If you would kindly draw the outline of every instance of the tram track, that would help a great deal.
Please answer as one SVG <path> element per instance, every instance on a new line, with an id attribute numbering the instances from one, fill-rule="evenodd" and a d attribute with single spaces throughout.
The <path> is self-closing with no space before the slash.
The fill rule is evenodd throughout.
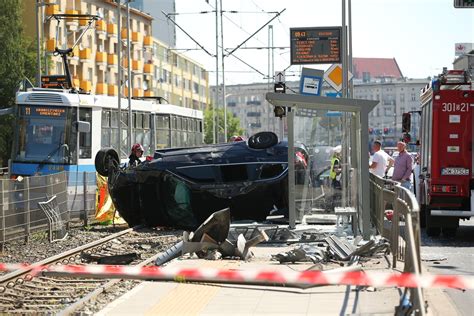
<path id="1" fill-rule="evenodd" d="M 42 267 L 55 264 L 89 264 L 88 259 L 102 257 L 121 255 L 134 252 L 138 254 L 132 261 L 131 265 L 143 266 L 152 263 L 157 253 L 162 249 L 177 241 L 179 233 L 174 234 L 153 230 L 140 231 L 142 228 L 130 228 L 89 243 L 37 262 L 24 268 L 13 271 L 0 277 L 0 313 L 13 314 L 47 314 L 70 315 L 104 292 L 120 282 L 120 280 L 108 280 L 55 277 L 46 277 L 36 272 Z"/>

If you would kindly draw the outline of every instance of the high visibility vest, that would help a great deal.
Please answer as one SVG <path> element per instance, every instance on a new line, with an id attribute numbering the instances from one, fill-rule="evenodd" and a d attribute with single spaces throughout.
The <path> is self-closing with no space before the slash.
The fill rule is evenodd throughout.
<path id="1" fill-rule="evenodd" d="M 329 178 L 333 180 L 335 180 L 337 175 L 334 169 L 336 162 L 336 160 L 339 165 L 339 158 L 338 158 L 334 156 L 331 159 L 331 165 Z"/>

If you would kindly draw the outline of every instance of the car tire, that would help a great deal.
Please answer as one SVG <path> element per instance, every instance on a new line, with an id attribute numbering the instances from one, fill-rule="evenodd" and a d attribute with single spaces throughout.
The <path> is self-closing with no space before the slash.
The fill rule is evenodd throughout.
<path id="1" fill-rule="evenodd" d="M 439 227 L 426 227 L 426 232 L 429 237 L 437 237 L 439 236 L 441 232 L 441 228 Z"/>
<path id="2" fill-rule="evenodd" d="M 117 152 L 112 148 L 104 148 L 100 150 L 96 153 L 95 160 L 95 167 L 97 172 L 102 176 L 108 176 L 110 171 L 109 169 L 111 165 L 118 166 L 119 164 L 119 157 Z"/>
<path id="3" fill-rule="evenodd" d="M 252 136 L 248 139 L 248 146 L 253 149 L 265 149 L 273 146 L 277 144 L 278 142 L 278 138 L 276 134 L 272 132 L 260 132 Z"/>

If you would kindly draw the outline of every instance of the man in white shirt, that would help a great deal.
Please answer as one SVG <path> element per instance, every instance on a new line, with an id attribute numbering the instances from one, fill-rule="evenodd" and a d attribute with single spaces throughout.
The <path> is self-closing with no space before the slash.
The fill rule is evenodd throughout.
<path id="1" fill-rule="evenodd" d="M 369 166 L 369 170 L 374 174 L 382 178 L 385 176 L 386 169 L 389 161 L 393 159 L 389 155 L 383 151 L 381 147 L 382 147 L 381 142 L 377 140 L 375 140 L 372 146 L 374 153 L 372 157 L 372 162 Z"/>

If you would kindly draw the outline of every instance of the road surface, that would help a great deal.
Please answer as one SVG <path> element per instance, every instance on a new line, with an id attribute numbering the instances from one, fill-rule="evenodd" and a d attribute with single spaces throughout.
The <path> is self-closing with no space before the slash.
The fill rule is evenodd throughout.
<path id="1" fill-rule="evenodd" d="M 429 272 L 434 273 L 469 275 L 474 274 L 474 219 L 467 221 L 461 221 L 456 238 L 446 238 L 442 236 L 436 238 L 428 237 L 423 229 L 421 239 L 422 239 L 421 256 L 424 265 L 427 267 Z M 459 311 L 459 315 L 474 316 L 474 290 L 470 290 L 464 291 L 451 289 L 447 289 L 443 290 L 450 298 Z"/>

